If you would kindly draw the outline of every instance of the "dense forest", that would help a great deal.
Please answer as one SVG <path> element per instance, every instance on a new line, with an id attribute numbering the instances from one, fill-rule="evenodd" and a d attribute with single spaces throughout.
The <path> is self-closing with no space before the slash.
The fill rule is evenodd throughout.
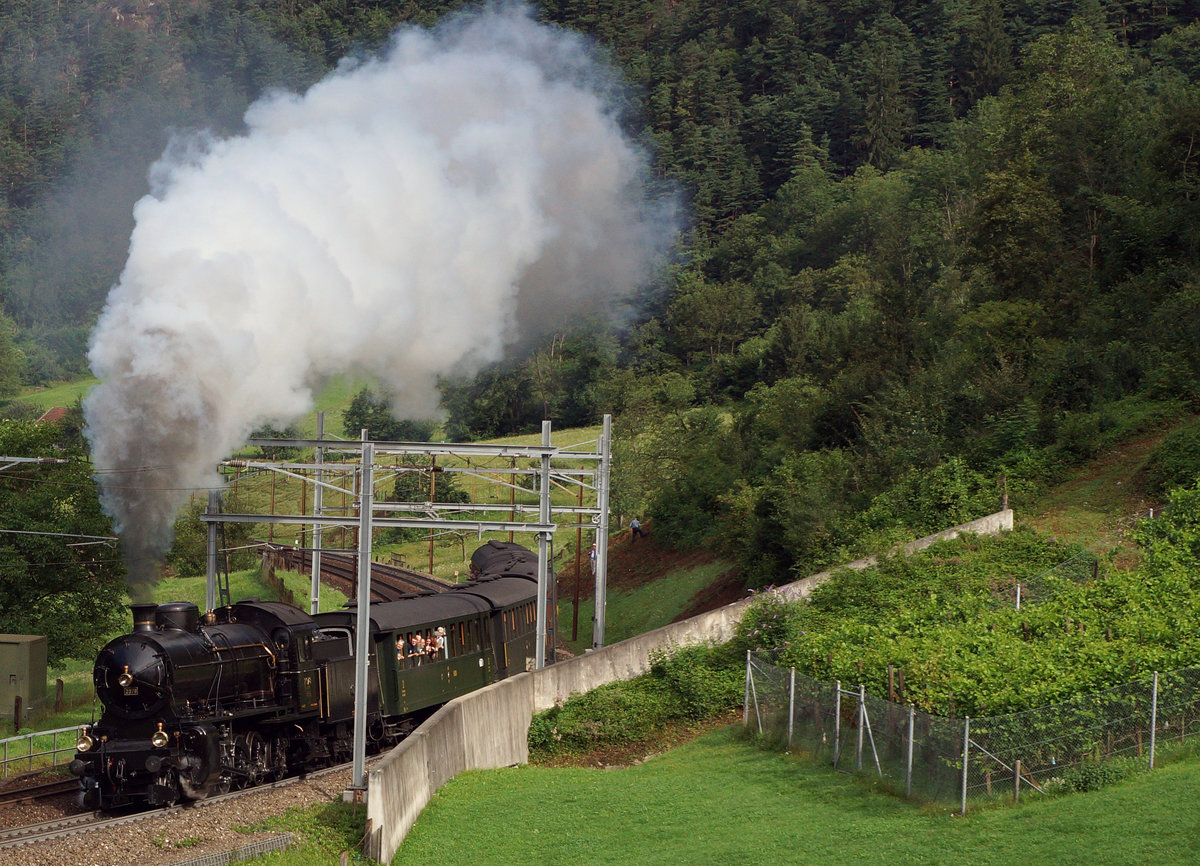
<path id="1" fill-rule="evenodd" d="M 784 580 L 891 537 L 905 537 L 994 510 L 1003 487 L 1016 501 L 1114 440 L 1200 409 L 1200 4 L 1175 0 L 942 0 L 938 2 L 764 0 L 742 3 L 550 0 L 536 7 L 542 19 L 590 34 L 628 81 L 626 124 L 655 154 L 660 178 L 685 190 L 692 222 L 670 270 L 638 299 L 639 317 L 616 328 L 591 320 L 548 341 L 528 357 L 443 386 L 447 434 L 464 439 L 535 429 L 544 416 L 561 426 L 594 423 L 603 411 L 618 415 L 616 510 L 649 515 L 659 536 L 676 545 L 717 545 L 738 556 L 756 584 Z M 124 259 L 135 202 L 172 127 L 236 131 L 248 103 L 268 87 L 302 88 L 348 53 L 371 50 L 399 23 L 429 24 L 457 4 L 373 0 L 173 0 L 90 3 L 24 0 L 0 8 L 0 393 L 83 372 L 86 336 Z M 1173 482 L 1200 468 L 1186 460 Z"/>

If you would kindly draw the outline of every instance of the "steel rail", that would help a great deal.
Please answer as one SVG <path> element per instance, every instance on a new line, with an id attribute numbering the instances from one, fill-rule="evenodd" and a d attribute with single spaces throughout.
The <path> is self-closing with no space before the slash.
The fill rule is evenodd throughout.
<path id="1" fill-rule="evenodd" d="M 7 806 L 72 792 L 78 790 L 79 786 L 78 779 L 66 779 L 18 788 L 13 788 L 0 791 L 0 806 Z"/>
<path id="2" fill-rule="evenodd" d="M 31 824 L 0 830 L 0 851 L 138 822 L 198 808 L 203 808 L 270 790 L 282 788 L 319 777 L 350 769 L 350 762 L 293 776 L 274 782 L 267 783 L 166 808 L 152 808 L 120 815 L 109 815 L 98 811 L 83 813 Z"/>

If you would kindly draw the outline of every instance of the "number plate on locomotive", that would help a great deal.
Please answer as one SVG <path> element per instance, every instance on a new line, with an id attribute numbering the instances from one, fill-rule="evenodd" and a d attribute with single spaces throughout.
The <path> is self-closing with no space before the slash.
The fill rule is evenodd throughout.
<path id="1" fill-rule="evenodd" d="M 138 687 L 134 686 L 130 687 L 124 687 L 124 695 L 129 696 L 136 696 L 138 693 Z"/>

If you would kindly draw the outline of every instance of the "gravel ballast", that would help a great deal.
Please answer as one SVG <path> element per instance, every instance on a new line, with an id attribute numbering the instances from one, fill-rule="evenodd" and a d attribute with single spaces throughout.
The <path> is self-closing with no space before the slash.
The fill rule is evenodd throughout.
<path id="1" fill-rule="evenodd" d="M 215 803 L 193 807 L 104 830 L 87 832 L 60 839 L 4 850 L 0 856 L 5 866 L 123 866 L 130 864 L 149 866 L 178 863 L 213 853 L 232 850 L 283 834 L 279 831 L 238 832 L 235 828 L 254 825 L 294 807 L 302 808 L 341 800 L 343 792 L 350 785 L 351 770 L 342 770 L 278 788 L 248 792 L 242 796 Z"/>

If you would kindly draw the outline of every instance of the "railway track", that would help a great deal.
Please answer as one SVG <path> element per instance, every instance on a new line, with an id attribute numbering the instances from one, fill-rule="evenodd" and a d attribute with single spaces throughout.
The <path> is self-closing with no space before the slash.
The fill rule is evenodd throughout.
<path id="1" fill-rule="evenodd" d="M 106 819 L 102 812 L 86 812 L 31 824 L 0 830 L 0 851 L 38 842 L 45 841 L 131 821 L 140 816 L 122 816 Z"/>
<path id="2" fill-rule="evenodd" d="M 373 562 L 371 568 L 371 597 L 373 601 L 393 601 L 404 595 L 427 592 L 443 592 L 454 584 L 425 573 L 396 566 Z M 357 557 L 324 551 L 321 558 L 321 580 L 353 597 L 357 579 Z M 271 549 L 282 556 L 289 570 L 307 572 L 311 571 L 312 555 L 310 550 L 272 544 Z"/>
<path id="3" fill-rule="evenodd" d="M 250 788 L 210 797 L 183 805 L 113 814 L 96 811 L 80 813 L 50 820 L 0 830 L 0 853 L 4 850 L 161 817 L 192 809 L 204 808 L 265 791 L 284 787 L 351 768 L 350 762 L 269 783 L 261 784 Z M 79 789 L 78 780 L 68 780 L 75 790 Z"/>
<path id="4" fill-rule="evenodd" d="M 35 800 L 70 793 L 79 790 L 79 782 L 75 779 L 67 779 L 0 791 L 0 807 L 14 805 L 31 802 Z"/>

